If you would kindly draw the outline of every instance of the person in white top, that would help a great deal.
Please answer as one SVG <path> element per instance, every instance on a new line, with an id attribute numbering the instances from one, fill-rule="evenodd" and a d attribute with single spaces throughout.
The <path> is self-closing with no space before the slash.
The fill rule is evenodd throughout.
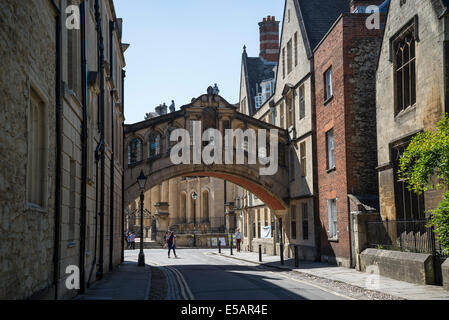
<path id="1" fill-rule="evenodd" d="M 240 230 L 240 228 L 238 228 L 235 234 L 236 243 L 237 247 L 237 252 L 240 252 L 241 249 L 242 237 Z"/>

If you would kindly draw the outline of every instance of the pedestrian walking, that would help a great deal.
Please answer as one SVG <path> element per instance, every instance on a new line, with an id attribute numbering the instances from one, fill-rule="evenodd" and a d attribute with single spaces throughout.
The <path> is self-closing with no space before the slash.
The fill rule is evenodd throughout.
<path id="1" fill-rule="evenodd" d="M 167 241 L 168 249 L 168 258 L 170 258 L 170 253 L 172 249 L 175 257 L 176 258 L 177 258 L 176 251 L 175 252 L 176 244 L 176 236 L 173 231 L 172 231 L 169 236 Z"/>
<path id="2" fill-rule="evenodd" d="M 241 249 L 242 237 L 240 230 L 240 229 L 239 227 L 235 233 L 236 244 L 237 248 L 237 252 L 240 252 Z"/>
<path id="3" fill-rule="evenodd" d="M 134 250 L 135 250 L 135 239 L 136 237 L 133 231 L 130 236 L 131 249 Z"/>

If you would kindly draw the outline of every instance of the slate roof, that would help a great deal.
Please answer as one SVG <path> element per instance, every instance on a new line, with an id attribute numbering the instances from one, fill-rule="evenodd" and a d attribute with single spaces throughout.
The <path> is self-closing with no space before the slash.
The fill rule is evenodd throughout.
<path id="1" fill-rule="evenodd" d="M 245 71 L 247 79 L 247 91 L 248 99 L 250 102 L 248 108 L 250 117 L 251 116 L 256 113 L 255 100 L 254 98 L 257 92 L 256 88 L 262 81 L 275 78 L 275 74 L 272 69 L 278 64 L 273 62 L 269 62 L 259 57 L 248 57 L 245 50 L 243 56 L 243 62 L 245 66 Z M 257 89 L 260 91 L 260 88 Z"/>
<path id="2" fill-rule="evenodd" d="M 305 29 L 310 45 L 310 50 L 314 49 L 326 34 L 337 19 L 342 13 L 349 13 L 350 7 L 350 0 L 294 0 L 297 2 L 298 18 L 303 21 L 303 25 Z"/>

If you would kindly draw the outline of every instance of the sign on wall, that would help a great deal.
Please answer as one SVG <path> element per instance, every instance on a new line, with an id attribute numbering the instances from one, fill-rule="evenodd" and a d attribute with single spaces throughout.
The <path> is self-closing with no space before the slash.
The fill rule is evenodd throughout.
<path id="1" fill-rule="evenodd" d="M 261 227 L 261 237 L 265 239 L 270 238 L 272 238 L 272 227 L 270 226 L 263 226 L 265 227 Z"/>

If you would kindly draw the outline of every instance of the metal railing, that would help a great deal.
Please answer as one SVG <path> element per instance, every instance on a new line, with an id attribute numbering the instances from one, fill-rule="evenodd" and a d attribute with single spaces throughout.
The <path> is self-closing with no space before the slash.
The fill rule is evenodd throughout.
<path id="1" fill-rule="evenodd" d="M 428 226 L 428 220 L 397 221 L 395 220 L 387 220 L 383 221 L 373 221 L 367 222 L 367 237 L 368 247 L 381 249 L 403 251 L 407 252 L 424 253 L 437 254 L 442 255 L 441 247 L 436 238 L 433 228 Z"/>

